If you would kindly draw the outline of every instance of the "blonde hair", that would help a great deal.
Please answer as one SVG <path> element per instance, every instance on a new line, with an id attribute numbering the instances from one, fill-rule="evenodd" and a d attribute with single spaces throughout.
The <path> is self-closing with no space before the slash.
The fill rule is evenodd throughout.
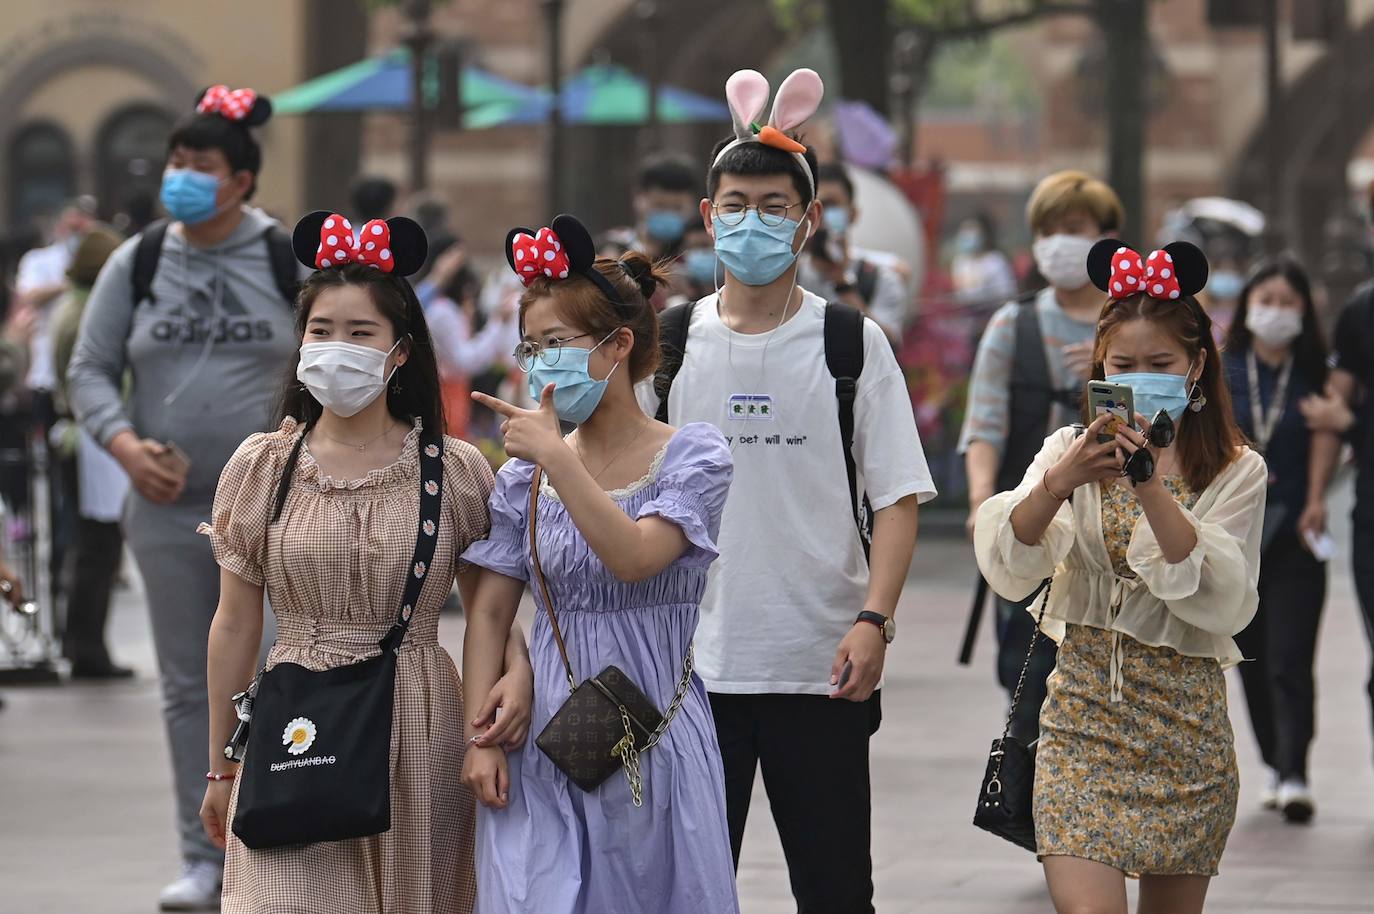
<path id="1" fill-rule="evenodd" d="M 1034 234 L 1050 234 L 1049 228 L 1073 212 L 1081 212 L 1092 218 L 1104 232 L 1111 232 L 1119 229 L 1124 221 L 1124 209 L 1118 196 L 1106 183 L 1083 171 L 1065 170 L 1048 176 L 1040 181 L 1032 193 L 1026 208 L 1027 221 Z"/>

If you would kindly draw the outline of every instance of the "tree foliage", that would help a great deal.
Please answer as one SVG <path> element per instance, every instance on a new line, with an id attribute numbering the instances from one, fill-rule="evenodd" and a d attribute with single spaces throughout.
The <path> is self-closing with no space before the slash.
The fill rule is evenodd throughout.
<path id="1" fill-rule="evenodd" d="M 1086 14 L 1094 12 L 1095 4 L 1090 0 L 890 0 L 893 25 L 899 28 L 913 28 L 946 38 L 973 38 L 1005 27 L 1028 23 L 1047 15 Z M 773 6 L 784 26 L 806 26 L 816 24 L 823 16 L 823 4 L 817 0 L 773 0 Z"/>

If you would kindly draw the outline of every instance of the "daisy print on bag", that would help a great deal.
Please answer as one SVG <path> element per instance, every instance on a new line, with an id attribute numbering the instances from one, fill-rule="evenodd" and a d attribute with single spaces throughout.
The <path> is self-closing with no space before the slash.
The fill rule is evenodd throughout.
<path id="1" fill-rule="evenodd" d="M 425 482 L 425 490 L 428 495 L 433 496 L 438 493 L 438 486 L 437 482 L 433 480 L 430 480 Z"/>
<path id="2" fill-rule="evenodd" d="M 423 578 L 427 570 L 427 566 L 425 562 L 421 561 L 416 563 L 414 570 L 415 578 Z"/>
<path id="3" fill-rule="evenodd" d="M 424 532 L 427 536 L 434 536 L 436 531 L 436 524 L 431 520 L 426 519 L 423 523 L 422 527 Z"/>
<path id="4" fill-rule="evenodd" d="M 426 447 L 425 452 L 426 456 L 433 458 L 439 456 L 439 449 L 437 445 L 430 444 Z"/>
<path id="5" fill-rule="evenodd" d="M 287 746 L 289 754 L 297 756 L 301 755 L 308 751 L 313 744 L 317 734 L 316 725 L 309 719 L 302 717 L 298 717 L 289 722 L 284 731 L 282 739 L 283 745 Z"/>

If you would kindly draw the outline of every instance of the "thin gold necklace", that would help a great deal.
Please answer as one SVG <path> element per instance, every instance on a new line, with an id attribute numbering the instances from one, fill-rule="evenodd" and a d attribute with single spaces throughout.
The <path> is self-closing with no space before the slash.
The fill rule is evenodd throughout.
<path id="1" fill-rule="evenodd" d="M 341 445 L 359 452 L 363 452 L 373 444 L 390 434 L 394 429 L 394 425 L 389 424 L 387 428 L 379 435 L 361 444 L 356 444 L 349 442 L 345 442 L 330 435 L 317 425 L 315 430 L 329 440 Z"/>
<path id="2" fill-rule="evenodd" d="M 592 475 L 594 481 L 599 480 L 600 476 L 606 472 L 638 439 L 647 427 L 650 421 L 647 415 L 635 434 L 598 472 Z M 587 467 L 586 461 L 580 447 L 580 438 L 575 441 L 575 449 L 580 461 Z"/>

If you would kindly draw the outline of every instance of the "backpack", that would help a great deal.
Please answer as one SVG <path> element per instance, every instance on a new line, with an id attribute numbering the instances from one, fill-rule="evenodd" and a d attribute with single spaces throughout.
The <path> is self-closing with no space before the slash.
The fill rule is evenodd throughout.
<path id="1" fill-rule="evenodd" d="M 1042 446 L 1054 403 L 1060 403 L 1071 407 L 1079 395 L 1077 390 L 1060 390 L 1054 387 L 1045 353 L 1044 342 L 1036 305 L 1037 293 L 1016 300 L 1017 307 L 1011 375 L 1008 433 L 996 480 L 998 491 L 1013 490 L 1020 482 Z"/>
<path id="2" fill-rule="evenodd" d="M 867 495 L 858 490 L 857 467 L 853 456 L 854 410 L 858 381 L 864 366 L 864 317 L 858 310 L 840 303 L 828 302 L 825 309 L 823 335 L 827 368 L 834 379 L 839 427 L 854 519 L 866 559 L 869 555 L 872 527 L 872 511 Z M 696 303 L 690 301 L 666 309 L 659 316 L 660 342 L 660 366 L 654 377 L 654 389 L 659 401 L 656 419 L 667 423 L 669 397 L 672 383 L 684 360 L 690 322 Z"/>
<path id="3" fill-rule="evenodd" d="M 139 235 L 131 278 L 134 307 L 145 301 L 155 301 L 151 286 L 161 257 L 166 234 L 170 224 L 168 219 L 159 219 L 145 227 Z M 274 223 L 264 233 L 271 268 L 276 286 L 288 304 L 294 304 L 299 285 L 296 260 L 290 235 L 280 226 Z"/>

